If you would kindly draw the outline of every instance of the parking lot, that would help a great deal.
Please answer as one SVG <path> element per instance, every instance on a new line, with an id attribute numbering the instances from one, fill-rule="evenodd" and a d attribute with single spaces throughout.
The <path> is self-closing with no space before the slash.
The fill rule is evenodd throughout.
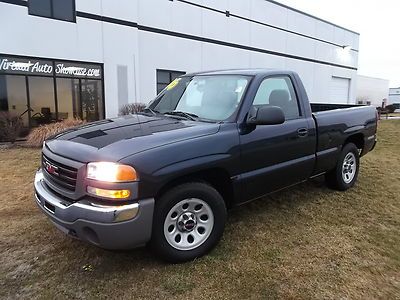
<path id="1" fill-rule="evenodd" d="M 67 237 L 57 230 L 37 208 L 33 198 L 32 180 L 40 160 L 40 151 L 36 149 L 16 148 L 0 150 L 0 253 L 0 298 L 143 298 L 179 298 L 183 299 L 236 298 L 373 298 L 392 299 L 400 297 L 400 120 L 384 120 L 379 123 L 378 145 L 375 150 L 362 159 L 359 180 L 354 188 L 344 193 L 329 190 L 320 178 L 232 210 L 222 242 L 207 256 L 186 264 L 170 265 L 157 260 L 146 248 L 120 252 L 106 251 Z"/>

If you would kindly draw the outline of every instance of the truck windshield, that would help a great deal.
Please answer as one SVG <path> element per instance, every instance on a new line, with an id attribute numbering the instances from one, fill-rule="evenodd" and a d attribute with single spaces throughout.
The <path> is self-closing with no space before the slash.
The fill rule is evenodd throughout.
<path id="1" fill-rule="evenodd" d="M 227 119 L 234 114 L 240 102 L 250 80 L 249 77 L 237 75 L 226 75 L 200 76 L 187 76 L 176 79 L 167 86 L 149 105 L 147 109 L 154 113 L 158 113 L 195 120 L 200 119 L 212 121 L 222 121 Z"/>

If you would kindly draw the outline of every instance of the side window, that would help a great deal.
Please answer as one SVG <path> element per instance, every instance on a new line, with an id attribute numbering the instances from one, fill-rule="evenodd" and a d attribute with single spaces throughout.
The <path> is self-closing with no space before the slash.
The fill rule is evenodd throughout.
<path id="1" fill-rule="evenodd" d="M 293 85 L 289 77 L 285 76 L 283 77 L 272 77 L 266 79 L 261 83 L 253 102 L 254 106 L 268 105 L 281 107 L 284 113 L 287 120 L 295 119 L 300 117 L 300 112 L 297 98 L 294 89 Z"/>

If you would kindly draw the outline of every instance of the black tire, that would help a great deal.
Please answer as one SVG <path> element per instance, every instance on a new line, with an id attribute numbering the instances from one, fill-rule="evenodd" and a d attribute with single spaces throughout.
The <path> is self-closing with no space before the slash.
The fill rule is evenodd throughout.
<path id="1" fill-rule="evenodd" d="M 226 206 L 222 197 L 216 189 L 206 183 L 200 182 L 192 182 L 177 186 L 168 191 L 159 198 L 156 202 L 153 220 L 152 238 L 150 242 L 150 247 L 163 259 L 169 262 L 178 263 L 189 261 L 202 256 L 209 252 L 220 240 L 224 230 L 227 214 Z M 185 250 L 181 250 L 174 247 L 168 241 L 164 232 L 164 224 L 170 212 L 176 205 L 180 206 L 181 201 L 186 199 L 199 199 L 205 202 L 212 211 L 213 222 L 213 226 L 209 227 L 207 237 L 199 246 L 194 249 Z M 178 226 L 176 222 L 176 234 L 179 235 Z M 196 226 L 201 227 L 199 222 Z M 179 215 L 176 219 L 178 223 Z M 194 230 L 198 230 L 201 228 L 195 228 Z"/>
<path id="2" fill-rule="evenodd" d="M 347 143 L 343 148 L 339 156 L 336 167 L 325 175 L 328 186 L 332 188 L 340 191 L 344 191 L 354 186 L 355 182 L 356 183 L 359 171 L 359 151 L 355 144 L 351 143 Z M 349 154 L 351 156 L 352 153 L 354 155 L 356 168 L 353 176 L 351 181 L 345 182 L 346 175 L 343 175 L 343 165 L 346 158 Z M 348 181 L 351 177 L 347 179 Z"/>

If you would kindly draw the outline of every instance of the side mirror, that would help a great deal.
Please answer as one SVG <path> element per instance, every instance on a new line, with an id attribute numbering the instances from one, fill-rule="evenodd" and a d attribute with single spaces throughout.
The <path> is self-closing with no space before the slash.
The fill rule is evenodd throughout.
<path id="1" fill-rule="evenodd" d="M 250 109 L 247 120 L 247 124 L 256 125 L 274 125 L 283 124 L 285 121 L 285 116 L 282 109 L 279 107 L 275 106 L 271 106 L 263 105 L 265 106 L 256 107 L 254 106 Z"/>

